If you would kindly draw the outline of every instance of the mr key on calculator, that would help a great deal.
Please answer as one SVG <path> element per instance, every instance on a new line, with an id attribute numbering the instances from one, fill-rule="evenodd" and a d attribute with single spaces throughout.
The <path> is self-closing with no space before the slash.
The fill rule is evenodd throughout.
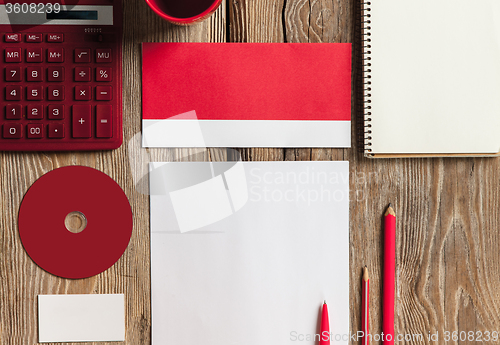
<path id="1" fill-rule="evenodd" d="M 0 35 L 2 39 L 4 92 L 2 106 L 0 150 L 35 151 L 101 150 L 118 148 L 122 141 L 122 1 L 103 0 L 97 1 L 84 0 L 61 3 L 16 3 L 0 0 Z"/>

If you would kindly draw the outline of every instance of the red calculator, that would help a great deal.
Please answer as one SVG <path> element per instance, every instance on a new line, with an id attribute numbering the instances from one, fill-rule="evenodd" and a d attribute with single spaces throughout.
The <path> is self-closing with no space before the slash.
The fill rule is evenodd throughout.
<path id="1" fill-rule="evenodd" d="M 108 150 L 118 148 L 122 142 L 122 0 L 93 0 L 16 2 L 8 0 L 0 0 L 0 44 L 2 77 L 0 151 L 55 151 Z"/>

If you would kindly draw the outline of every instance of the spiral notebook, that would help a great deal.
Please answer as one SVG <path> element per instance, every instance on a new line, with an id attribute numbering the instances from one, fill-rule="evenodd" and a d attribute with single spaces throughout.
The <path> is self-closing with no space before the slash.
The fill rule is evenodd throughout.
<path id="1" fill-rule="evenodd" d="M 422 0 L 418 1 L 400 0 L 363 1 L 362 6 L 364 131 L 363 139 L 365 156 L 376 158 L 390 157 L 441 156 L 497 156 L 500 152 L 500 0 Z"/>

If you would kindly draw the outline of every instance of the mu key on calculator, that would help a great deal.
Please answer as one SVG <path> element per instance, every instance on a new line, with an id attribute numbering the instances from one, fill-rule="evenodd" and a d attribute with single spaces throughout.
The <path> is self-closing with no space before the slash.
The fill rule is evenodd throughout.
<path id="1" fill-rule="evenodd" d="M 2 84 L 0 134 L 0 151 L 58 151 L 107 150 L 118 148 L 122 142 L 122 9 L 121 0 L 91 0 L 20 2 L 0 0 L 0 40 Z"/>

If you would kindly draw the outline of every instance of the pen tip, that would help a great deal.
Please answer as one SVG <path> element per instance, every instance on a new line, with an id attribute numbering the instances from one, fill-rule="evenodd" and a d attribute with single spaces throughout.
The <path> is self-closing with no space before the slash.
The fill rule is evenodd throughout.
<path id="1" fill-rule="evenodd" d="M 324 300 L 324 304 L 327 304 L 326 301 L 327 300 Z"/>

